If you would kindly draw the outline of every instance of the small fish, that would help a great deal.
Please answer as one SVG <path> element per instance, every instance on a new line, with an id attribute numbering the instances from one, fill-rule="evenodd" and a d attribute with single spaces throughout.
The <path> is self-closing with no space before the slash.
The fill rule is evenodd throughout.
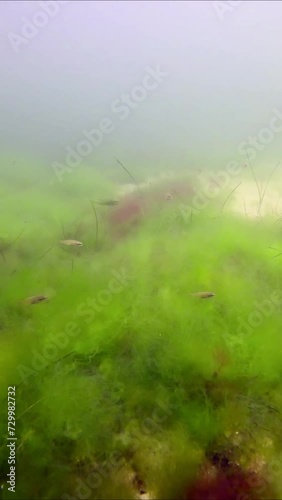
<path id="1" fill-rule="evenodd" d="M 48 300 L 48 297 L 44 295 L 38 295 L 27 298 L 23 302 L 26 304 L 37 304 L 43 301 Z"/>
<path id="2" fill-rule="evenodd" d="M 210 298 L 215 296 L 216 295 L 212 292 L 204 291 L 203 292 L 199 292 L 193 293 L 191 295 L 201 298 Z"/>
<path id="3" fill-rule="evenodd" d="M 83 243 L 79 241 L 70 239 L 66 239 L 68 240 L 61 240 L 61 243 L 68 246 L 83 246 Z"/>
<path id="4" fill-rule="evenodd" d="M 97 201 L 96 203 L 103 206 L 114 206 L 118 204 L 120 202 L 117 200 L 99 200 L 101 201 Z"/>

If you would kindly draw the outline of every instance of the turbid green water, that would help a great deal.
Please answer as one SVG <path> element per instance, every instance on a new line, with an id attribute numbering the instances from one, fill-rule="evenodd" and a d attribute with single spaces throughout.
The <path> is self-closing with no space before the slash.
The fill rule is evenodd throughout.
<path id="1" fill-rule="evenodd" d="M 138 488 L 147 492 L 142 498 L 188 498 L 186 493 L 208 456 L 230 453 L 231 461 L 256 474 L 249 483 L 249 498 L 282 498 L 281 394 L 282 358 L 281 323 L 282 289 L 281 257 L 275 257 L 281 248 L 281 224 L 270 217 L 253 221 L 220 210 L 227 193 L 221 194 L 192 218 L 182 206 L 190 206 L 191 199 L 171 199 L 168 204 L 159 203 L 152 212 L 145 213 L 139 225 L 125 237 L 116 239 L 108 222 L 109 207 L 97 206 L 98 230 L 91 200 L 114 197 L 116 187 L 90 169 L 80 169 L 79 176 L 74 172 L 59 183 L 48 175 L 35 178 L 33 166 L 8 173 L 3 164 L 3 182 L 1 186 L 1 295 L 0 299 L 1 431 L 1 477 L 3 498 L 34 499 L 83 498 L 104 499 L 137 499 Z M 8 490 L 7 480 L 9 451 L 7 447 L 7 389 L 16 386 L 16 494 Z M 26 298 L 43 294 L 49 299 L 33 305 L 23 302 Z M 61 245 L 60 239 L 74 239 L 84 243 L 81 247 Z M 216 295 L 208 300 L 191 295 L 200 291 L 211 291 Z"/>

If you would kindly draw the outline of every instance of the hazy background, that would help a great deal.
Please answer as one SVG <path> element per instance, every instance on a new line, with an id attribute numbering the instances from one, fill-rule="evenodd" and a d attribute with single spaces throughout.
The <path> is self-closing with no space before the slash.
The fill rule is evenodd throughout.
<path id="1" fill-rule="evenodd" d="M 43 9 L 38 1 L 8 1 L 0 2 L 1 56 L 1 124 L 0 143 L 2 154 L 38 158 L 50 167 L 53 161 L 64 162 L 67 145 L 74 147 L 83 138 L 82 129 L 97 128 L 101 118 L 111 117 L 116 129 L 104 139 L 84 161 L 104 170 L 111 169 L 116 156 L 133 170 L 141 167 L 145 170 L 205 167 L 221 168 L 226 160 L 240 157 L 237 150 L 239 143 L 269 124 L 274 106 L 282 111 L 282 67 L 281 63 L 282 45 L 281 25 L 282 5 L 279 1 L 247 1 L 241 2 L 183 1 L 141 2 L 73 1 L 59 6 L 58 13 L 26 43 L 19 44 L 17 54 L 7 36 L 12 33 L 20 35 L 25 19 L 32 21 L 33 14 Z M 156 89 L 149 92 L 147 98 L 122 121 L 111 110 L 112 102 L 142 83 L 148 64 L 154 69 L 158 64 L 168 75 Z M 267 167 L 280 159 L 282 144 L 280 132 L 255 160 Z M 217 10 L 224 4 L 230 9 L 223 12 L 221 19 Z"/>

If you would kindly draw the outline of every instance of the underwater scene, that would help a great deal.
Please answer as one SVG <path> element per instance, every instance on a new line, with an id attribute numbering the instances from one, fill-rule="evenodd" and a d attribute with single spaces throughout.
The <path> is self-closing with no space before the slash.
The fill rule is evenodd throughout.
<path id="1" fill-rule="evenodd" d="M 2 109 L 1 113 L 0 188 L 0 399 L 0 500 L 280 500 L 282 496 L 282 174 L 281 27 L 282 3 L 267 1 L 45 1 L 1 1 Z"/>

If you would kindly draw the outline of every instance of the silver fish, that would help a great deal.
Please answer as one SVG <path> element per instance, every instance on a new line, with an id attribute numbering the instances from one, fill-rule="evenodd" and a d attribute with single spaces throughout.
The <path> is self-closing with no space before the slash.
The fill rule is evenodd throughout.
<path id="1" fill-rule="evenodd" d="M 79 241 L 70 239 L 65 239 L 67 240 L 61 240 L 61 243 L 68 246 L 83 246 L 83 243 Z"/>
<path id="2" fill-rule="evenodd" d="M 213 292 L 203 291 L 204 292 L 200 292 L 192 293 L 192 295 L 200 298 L 204 298 L 204 299 L 213 297 L 216 295 Z"/>
<path id="3" fill-rule="evenodd" d="M 96 202 L 98 204 L 104 206 L 114 206 L 118 204 L 120 202 L 117 200 L 100 200 Z"/>
<path id="4" fill-rule="evenodd" d="M 37 304 L 43 301 L 48 300 L 48 297 L 44 295 L 35 295 L 37 296 L 32 296 L 28 298 L 23 301 L 26 304 Z"/>

